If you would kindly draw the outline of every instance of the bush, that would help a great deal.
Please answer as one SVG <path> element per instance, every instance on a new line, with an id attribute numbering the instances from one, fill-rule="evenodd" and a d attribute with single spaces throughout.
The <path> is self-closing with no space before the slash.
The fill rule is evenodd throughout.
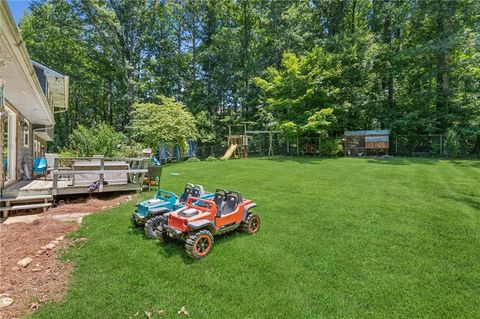
<path id="1" fill-rule="evenodd" d="M 320 144 L 320 149 L 322 157 L 323 156 L 338 156 L 342 151 L 342 140 L 340 139 L 330 139 L 326 140 L 322 140 Z"/>
<path id="2" fill-rule="evenodd" d="M 98 154 L 107 157 L 119 156 L 119 145 L 124 141 L 124 136 L 122 133 L 115 131 L 115 129 L 106 123 L 102 123 L 90 129 L 80 124 L 72 133 L 69 137 L 68 148 L 72 150 L 79 150 L 79 157 L 89 157 Z"/>
<path id="3" fill-rule="evenodd" d="M 440 148 L 440 143 L 435 142 L 431 144 L 431 147 L 429 153 L 431 154 L 429 155 L 433 157 L 438 156 L 443 154 L 440 154 L 441 146 Z"/>
<path id="4" fill-rule="evenodd" d="M 215 157 L 216 156 L 210 155 L 207 159 L 206 157 L 206 161 L 212 162 L 217 161 L 219 160 Z"/>
<path id="5" fill-rule="evenodd" d="M 192 157 L 190 158 L 185 162 L 201 162 L 199 161 L 201 160 L 196 157 Z"/>
<path id="6" fill-rule="evenodd" d="M 457 157 L 459 152 L 460 146 L 460 145 L 457 133 L 454 130 L 450 129 L 446 132 L 445 139 L 445 143 L 447 155 L 448 157 L 453 158 Z"/>
<path id="7" fill-rule="evenodd" d="M 67 149 L 62 149 L 58 154 L 58 155 L 60 158 L 77 157 L 77 153 L 73 150 Z"/>

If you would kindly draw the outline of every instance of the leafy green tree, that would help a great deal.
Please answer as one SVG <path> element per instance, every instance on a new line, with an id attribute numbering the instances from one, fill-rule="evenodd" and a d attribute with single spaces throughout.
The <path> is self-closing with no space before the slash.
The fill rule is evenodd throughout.
<path id="1" fill-rule="evenodd" d="M 172 98 L 161 96 L 159 98 L 160 104 L 148 103 L 138 103 L 134 104 L 134 110 L 132 113 L 132 123 L 130 127 L 132 136 L 138 141 L 154 149 L 158 147 L 160 142 L 178 144 L 186 151 L 188 139 L 195 139 L 198 135 L 195 118 L 187 111 L 182 103 L 177 102 Z"/>

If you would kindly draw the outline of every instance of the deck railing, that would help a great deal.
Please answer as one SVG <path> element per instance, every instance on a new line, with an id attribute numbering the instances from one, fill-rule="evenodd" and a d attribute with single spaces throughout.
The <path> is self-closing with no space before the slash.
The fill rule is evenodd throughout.
<path id="1" fill-rule="evenodd" d="M 58 193 L 59 178 L 64 177 L 72 178 L 72 186 L 75 187 L 75 177 L 80 174 L 85 175 L 94 175 L 93 182 L 98 181 L 98 192 L 104 192 L 105 174 L 126 174 L 126 180 L 124 184 L 137 184 L 140 189 L 145 175 L 148 171 L 149 159 L 143 158 L 118 158 L 88 157 L 72 157 L 64 158 L 54 158 L 54 166 L 51 172 L 53 183 L 53 188 L 52 193 L 55 197 Z"/>

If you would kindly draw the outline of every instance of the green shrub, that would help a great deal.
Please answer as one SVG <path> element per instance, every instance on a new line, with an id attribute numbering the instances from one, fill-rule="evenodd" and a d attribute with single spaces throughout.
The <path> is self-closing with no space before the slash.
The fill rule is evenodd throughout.
<path id="1" fill-rule="evenodd" d="M 207 159 L 206 157 L 206 161 L 212 162 L 217 161 L 219 160 L 215 157 L 216 156 L 210 155 Z"/>
<path id="2" fill-rule="evenodd" d="M 457 133 L 453 130 L 449 129 L 445 135 L 445 143 L 447 155 L 448 157 L 453 158 L 457 157 L 459 152 L 460 146 L 460 145 Z"/>
<path id="3" fill-rule="evenodd" d="M 89 157 L 96 154 L 105 156 L 106 157 L 110 157 L 119 156 L 119 147 L 124 140 L 124 136 L 122 133 L 118 132 L 112 127 L 106 123 L 102 123 L 92 128 L 88 128 L 80 124 L 72 133 L 69 137 L 68 145 L 69 149 L 75 150 L 79 149 L 79 157 Z"/>
<path id="4" fill-rule="evenodd" d="M 199 161 L 201 160 L 196 157 L 192 157 L 190 158 L 185 162 L 201 162 Z"/>
<path id="5" fill-rule="evenodd" d="M 322 140 L 320 144 L 320 149 L 322 157 L 323 156 L 331 156 L 329 157 L 338 156 L 342 151 L 342 140 L 340 139 L 330 139 L 326 140 Z"/>
<path id="6" fill-rule="evenodd" d="M 434 157 L 437 156 L 442 155 L 441 153 L 440 155 L 440 143 L 434 142 L 431 145 L 430 152 L 429 150 L 430 156 Z"/>
<path id="7" fill-rule="evenodd" d="M 73 150 L 67 149 L 61 149 L 63 150 L 59 152 L 58 155 L 60 158 L 77 157 L 77 153 Z"/>

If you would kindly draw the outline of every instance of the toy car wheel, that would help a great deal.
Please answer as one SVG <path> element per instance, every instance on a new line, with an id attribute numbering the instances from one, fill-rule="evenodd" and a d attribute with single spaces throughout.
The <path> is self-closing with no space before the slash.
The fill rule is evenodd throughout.
<path id="1" fill-rule="evenodd" d="M 213 246 L 213 237 L 211 233 L 207 230 L 202 230 L 192 234 L 186 239 L 185 247 L 187 254 L 191 257 L 195 259 L 200 259 L 206 256 L 211 250 Z"/>
<path id="2" fill-rule="evenodd" d="M 159 235 L 158 227 L 162 225 L 163 220 L 163 216 L 159 215 L 151 218 L 146 222 L 144 227 L 145 233 L 147 236 L 153 239 L 157 239 Z"/>
<path id="3" fill-rule="evenodd" d="M 243 230 L 250 233 L 251 234 L 255 234 L 260 228 L 261 223 L 260 218 L 257 214 L 253 213 L 249 213 L 242 227 Z"/>
<path id="4" fill-rule="evenodd" d="M 131 223 L 133 227 L 139 227 L 140 225 L 135 218 L 135 217 L 133 214 L 131 217 Z"/>

